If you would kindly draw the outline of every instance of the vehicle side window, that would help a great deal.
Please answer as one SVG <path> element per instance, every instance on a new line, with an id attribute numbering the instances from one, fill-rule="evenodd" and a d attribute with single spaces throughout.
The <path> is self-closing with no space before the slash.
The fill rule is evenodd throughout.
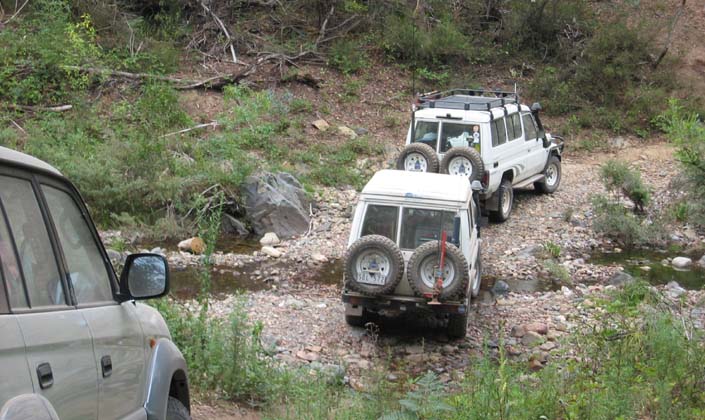
<path id="1" fill-rule="evenodd" d="M 10 306 L 13 308 L 28 308 L 27 300 L 22 282 L 21 273 L 10 234 L 1 211 L 0 212 L 0 277 L 5 280 Z M 5 288 L 0 282 L 0 288 L 3 294 L 5 293 Z M 2 301 L 6 301 L 3 296 Z"/>
<path id="2" fill-rule="evenodd" d="M 390 239 L 396 243 L 396 237 L 399 209 L 394 206 L 368 205 L 366 211 L 362 229 L 361 236 L 372 235 L 381 235 Z"/>
<path id="3" fill-rule="evenodd" d="M 521 138 L 522 134 L 522 129 L 521 125 L 520 114 L 516 113 L 511 115 L 507 121 L 508 126 L 512 125 L 512 129 L 508 131 L 510 131 L 510 139 L 515 140 Z"/>
<path id="4" fill-rule="evenodd" d="M 409 208 L 404 208 L 400 246 L 403 249 L 414 249 L 426 242 L 434 240 L 440 240 L 442 231 L 446 232 L 448 242 L 452 242 L 454 227 L 455 213 L 446 211 Z"/>
<path id="5" fill-rule="evenodd" d="M 504 121 L 504 117 L 499 119 L 493 120 L 491 125 L 492 129 L 492 142 L 493 146 L 498 146 L 506 143 L 507 135 Z"/>
<path id="6" fill-rule="evenodd" d="M 527 113 L 522 115 L 524 125 L 524 129 L 526 134 L 525 138 L 527 141 L 531 140 L 535 140 L 537 137 L 537 132 L 536 127 L 534 123 L 532 115 Z"/>
<path id="7" fill-rule="evenodd" d="M 78 206 L 72 197 L 67 192 L 42 184 L 42 189 L 44 193 L 51 217 L 55 225 L 66 262 L 76 298 L 79 304 L 113 301 L 109 275 L 101 253 L 89 227 L 88 222 L 83 216 Z"/>
<path id="8" fill-rule="evenodd" d="M 0 199 L 6 212 L 10 232 L 13 237 L 29 297 L 29 303 L 30 307 L 65 305 L 65 296 L 56 258 L 53 251 L 45 222 L 40 210 L 38 202 L 30 182 L 25 180 L 2 176 L 0 180 Z"/>
<path id="9" fill-rule="evenodd" d="M 415 137 L 411 142 L 418 142 L 426 144 L 430 146 L 433 150 L 437 150 L 438 128 L 438 122 L 426 121 L 418 121 L 416 124 L 415 133 Z"/>

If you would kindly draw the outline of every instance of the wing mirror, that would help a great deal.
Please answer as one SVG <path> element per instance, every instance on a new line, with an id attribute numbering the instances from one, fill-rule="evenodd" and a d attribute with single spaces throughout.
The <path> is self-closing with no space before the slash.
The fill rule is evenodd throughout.
<path id="1" fill-rule="evenodd" d="M 127 300 L 141 300 L 161 297 L 167 294 L 169 289 L 169 271 L 167 259 L 161 255 L 144 253 L 145 254 L 132 254 L 127 257 L 120 279 L 120 294 Z"/>
<path id="2" fill-rule="evenodd" d="M 537 114 L 538 112 L 542 110 L 540 103 L 536 102 L 534 103 L 533 103 L 530 109 L 533 114 Z"/>

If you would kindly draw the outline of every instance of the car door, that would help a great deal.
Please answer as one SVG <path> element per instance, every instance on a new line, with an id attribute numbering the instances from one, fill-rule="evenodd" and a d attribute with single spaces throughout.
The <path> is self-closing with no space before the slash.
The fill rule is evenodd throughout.
<path id="1" fill-rule="evenodd" d="M 498 179 L 507 171 L 512 171 L 515 183 L 526 177 L 526 168 L 525 164 L 526 156 L 526 150 L 519 146 L 517 141 L 507 137 L 512 134 L 507 132 L 506 118 L 495 118 L 491 123 L 492 150 L 491 152 L 492 158 L 491 178 Z"/>
<path id="2" fill-rule="evenodd" d="M 521 117 L 525 135 L 525 144 L 528 154 L 527 160 L 531 175 L 542 172 L 546 163 L 547 154 L 543 146 L 543 142 L 538 136 L 538 131 L 535 122 L 531 113 L 525 112 L 527 113 L 522 113 Z"/>
<path id="3" fill-rule="evenodd" d="M 96 419 L 98 414 L 97 373 L 90 332 L 84 317 L 71 303 L 69 288 L 55 247 L 56 241 L 46 223 L 46 218 L 33 176 L 22 171 L 4 171 L 0 167 L 0 206 L 8 225 L 7 231 L 12 249 L 17 259 L 17 273 L 22 283 L 21 287 L 14 287 L 10 292 L 19 304 L 18 309 L 13 309 L 23 340 L 34 392 L 48 399 L 62 419 Z"/>
<path id="4" fill-rule="evenodd" d="M 11 313 L 9 294 L 11 289 L 15 293 L 16 288 L 10 289 L 11 284 L 17 284 L 18 275 L 16 259 L 9 242 L 9 235 L 4 218 L 0 211 L 0 343 L 0 375 L 4 378 L 0 382 L 0 410 L 10 399 L 23 394 L 31 394 L 33 390 L 31 377 L 25 354 L 25 347 L 17 316 Z M 26 302 L 21 301 L 24 291 L 21 296 L 15 295 L 13 309 L 26 308 Z"/>
<path id="5" fill-rule="evenodd" d="M 66 264 L 75 295 L 77 306 L 84 317 L 92 334 L 98 380 L 99 419 L 146 418 L 144 407 L 145 346 L 141 327 L 132 303 L 119 304 L 114 300 L 115 281 L 109 261 L 102 248 L 90 218 L 78 195 L 62 184 L 42 179 L 41 187 L 53 225 L 56 231 L 60 249 Z"/>

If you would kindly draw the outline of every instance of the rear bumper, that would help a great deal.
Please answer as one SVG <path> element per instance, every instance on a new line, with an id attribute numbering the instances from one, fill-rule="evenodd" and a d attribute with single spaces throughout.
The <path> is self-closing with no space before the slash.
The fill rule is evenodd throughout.
<path id="1" fill-rule="evenodd" d="M 437 304 L 430 304 L 427 299 L 413 297 L 384 295 L 372 297 L 363 295 L 358 293 L 345 291 L 342 295 L 342 301 L 355 307 L 362 307 L 372 311 L 387 310 L 406 312 L 410 312 L 420 310 L 429 310 L 440 313 L 462 314 L 467 313 L 467 302 L 444 302 Z"/>

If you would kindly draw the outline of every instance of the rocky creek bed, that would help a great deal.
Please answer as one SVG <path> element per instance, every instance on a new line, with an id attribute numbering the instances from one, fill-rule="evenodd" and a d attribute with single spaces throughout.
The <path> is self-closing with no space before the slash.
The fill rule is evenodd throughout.
<path id="1" fill-rule="evenodd" d="M 434 319 L 378 319 L 370 329 L 352 328 L 345 323 L 340 299 L 341 263 L 348 237 L 351 211 L 357 196 L 356 191 L 327 189 L 318 192 L 310 230 L 307 235 L 276 244 L 276 257 L 238 244 L 223 245 L 214 254 L 214 300 L 211 305 L 212 316 L 226 317 L 238 298 L 234 292 L 243 291 L 250 318 L 264 325 L 262 340 L 282 363 L 340 370 L 354 389 L 364 388 L 361 374 L 374 366 L 386 366 L 390 381 L 432 369 L 445 381 L 452 382 L 485 347 L 495 351 L 502 344 L 509 356 L 526 360 L 534 369 L 568 354 L 561 347 L 561 336 L 589 325 L 600 310 L 594 303 L 608 290 L 619 286 L 633 275 L 650 272 L 652 285 L 701 328 L 705 320 L 705 292 L 699 290 L 705 281 L 705 271 L 697 267 L 699 255 L 693 255 L 693 266 L 688 273 L 692 281 L 677 285 L 670 276 L 673 270 L 660 260 L 679 256 L 669 252 L 635 262 L 632 254 L 621 254 L 615 245 L 596 236 L 591 229 L 592 214 L 590 196 L 604 192 L 597 175 L 599 164 L 615 154 L 607 153 L 577 159 L 567 157 L 563 163 L 563 180 L 560 190 L 552 195 L 539 195 L 530 190 L 516 192 L 514 213 L 508 222 L 485 226 L 482 233 L 483 293 L 472 305 L 468 336 L 463 340 L 449 341 Z M 669 188 L 668 181 L 678 171 L 670 147 L 662 143 L 644 147 L 619 150 L 619 155 L 641 169 L 643 177 L 653 190 L 656 206 L 664 206 L 677 193 Z M 165 254 L 176 273 L 174 284 L 174 298 L 188 301 L 196 291 L 197 283 L 189 280 L 196 276 L 203 258 L 166 247 L 153 250 Z M 553 261 L 568 270 L 570 282 L 556 282 L 546 270 L 544 246 L 548 241 L 560 247 L 560 256 Z M 685 226 L 675 226 L 670 239 L 684 247 L 704 248 L 705 238 Z M 107 232 L 108 241 L 119 233 Z M 663 270 L 654 269 L 657 263 Z"/>

